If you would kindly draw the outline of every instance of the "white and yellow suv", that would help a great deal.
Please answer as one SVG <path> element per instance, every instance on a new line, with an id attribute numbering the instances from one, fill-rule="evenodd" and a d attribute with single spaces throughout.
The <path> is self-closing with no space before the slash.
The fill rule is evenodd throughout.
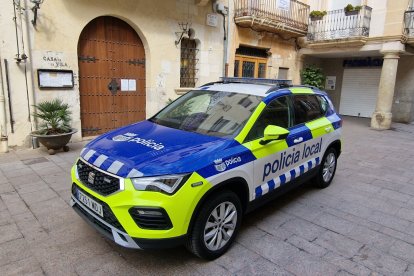
<path id="1" fill-rule="evenodd" d="M 313 180 L 316 186 L 324 188 L 330 184 L 334 176 L 338 157 L 341 151 L 341 121 L 326 93 L 311 87 L 291 86 L 282 81 L 261 79 L 257 80 L 227 78 L 222 81 L 205 85 L 195 89 L 182 96 L 151 118 L 107 133 L 90 142 L 82 151 L 79 159 L 72 169 L 72 205 L 74 209 L 104 235 L 122 246 L 140 249 L 168 247 L 184 244 L 195 254 L 204 258 L 213 259 L 223 254 L 230 246 L 235 238 L 245 213 L 308 180 Z"/>

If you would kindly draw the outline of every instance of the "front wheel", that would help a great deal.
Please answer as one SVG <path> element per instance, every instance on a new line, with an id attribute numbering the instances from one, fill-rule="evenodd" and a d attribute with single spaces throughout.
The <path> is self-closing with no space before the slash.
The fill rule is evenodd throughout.
<path id="1" fill-rule="evenodd" d="M 212 260 L 220 256 L 226 252 L 231 245 L 235 238 L 241 223 L 242 215 L 242 208 L 240 200 L 236 194 L 230 191 L 223 191 L 215 194 L 207 200 L 201 208 L 195 220 L 193 228 L 190 231 L 186 246 L 190 251 L 199 257 Z"/>
<path id="2" fill-rule="evenodd" d="M 322 160 L 322 162 L 317 176 L 315 177 L 314 182 L 315 186 L 322 189 L 328 187 L 331 183 L 334 177 L 336 171 L 337 161 L 337 154 L 335 149 L 333 148 L 329 148 L 326 152 Z"/>

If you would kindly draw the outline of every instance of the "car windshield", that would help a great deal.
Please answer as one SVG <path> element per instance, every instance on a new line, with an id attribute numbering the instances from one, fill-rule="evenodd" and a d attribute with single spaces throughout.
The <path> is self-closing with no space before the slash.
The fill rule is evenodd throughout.
<path id="1" fill-rule="evenodd" d="M 246 122 L 262 99 L 262 97 L 244 94 L 218 91 L 194 90 L 187 93 L 166 107 L 149 120 L 155 123 L 172 128 L 220 137 L 233 135 L 239 131 Z"/>

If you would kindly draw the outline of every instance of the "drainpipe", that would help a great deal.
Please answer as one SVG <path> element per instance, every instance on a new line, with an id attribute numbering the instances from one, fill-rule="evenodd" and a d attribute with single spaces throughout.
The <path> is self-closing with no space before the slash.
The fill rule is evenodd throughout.
<path id="1" fill-rule="evenodd" d="M 33 51 L 32 44 L 31 33 L 34 27 L 30 22 L 29 18 L 30 16 L 29 11 L 32 11 L 28 6 L 28 1 L 26 0 L 24 1 L 25 7 L 25 16 L 26 32 L 25 36 L 27 43 L 28 50 L 29 56 L 28 61 L 29 59 L 29 66 L 27 66 L 27 61 L 25 64 L 25 73 L 27 92 L 27 96 L 29 108 L 28 107 L 29 113 L 29 119 L 31 126 L 31 131 L 37 130 L 37 123 L 36 119 L 33 115 L 35 111 L 34 104 L 35 106 L 35 85 L 33 79 Z M 32 137 L 32 144 L 33 148 L 39 147 L 37 139 Z"/>
<path id="2" fill-rule="evenodd" d="M 224 33 L 223 42 L 223 76 L 227 77 L 228 75 L 228 67 L 227 58 L 228 48 L 229 28 L 229 21 L 230 23 L 229 16 L 229 7 L 230 6 L 225 7 L 223 4 L 215 2 L 215 8 L 219 14 L 223 15 L 223 29 Z M 227 17 L 227 29 L 226 26 L 226 15 Z M 228 0 L 228 5 L 229 5 L 229 1 Z"/>
<path id="3" fill-rule="evenodd" d="M 0 61 L 0 87 L 1 85 L 0 94 L 0 153 L 4 153 L 8 152 L 8 142 L 6 116 L 6 103 L 4 93 L 4 85 L 2 65 Z M 1 58 L 0 56 L 0 60 L 1 62 Z"/>

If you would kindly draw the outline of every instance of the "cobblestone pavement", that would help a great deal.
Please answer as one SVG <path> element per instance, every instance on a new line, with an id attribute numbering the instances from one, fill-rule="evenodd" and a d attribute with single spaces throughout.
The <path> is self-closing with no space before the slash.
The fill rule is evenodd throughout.
<path id="1" fill-rule="evenodd" d="M 253 274 L 270 275 L 414 275 L 414 125 L 394 124 L 394 130 L 377 132 L 369 129 L 369 121 L 365 119 L 345 118 L 344 127 L 344 146 L 335 178 L 330 188 L 319 190 L 309 187 L 302 187 L 248 215 L 245 219 L 237 241 L 228 253 L 213 262 L 200 260 L 181 248 L 158 251 L 138 251 L 123 249 L 102 237 L 76 214 L 68 204 L 70 196 L 70 181 L 69 170 L 83 144 L 79 143 L 70 144 L 72 151 L 49 156 L 44 149 L 28 150 L 16 150 L 0 155 L 0 270 L 2 275 L 30 274 L 65 275 L 113 275 L 167 274 L 186 275 L 249 275 Z"/>

